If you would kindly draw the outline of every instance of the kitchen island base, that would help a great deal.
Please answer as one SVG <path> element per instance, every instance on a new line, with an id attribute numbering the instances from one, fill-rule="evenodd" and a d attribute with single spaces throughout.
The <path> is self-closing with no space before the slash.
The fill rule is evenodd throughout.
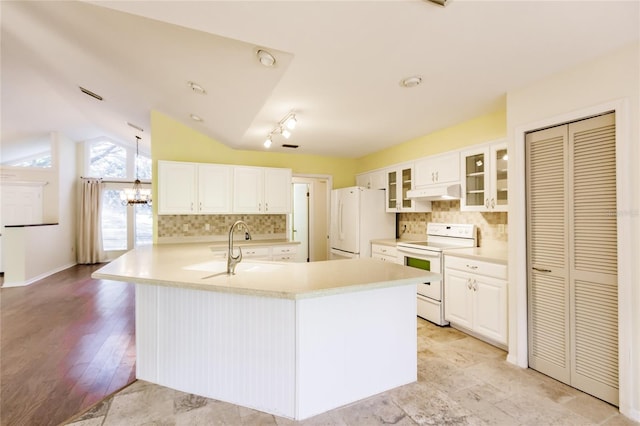
<path id="1" fill-rule="evenodd" d="M 137 378 L 182 391 L 251 408 L 292 419 L 301 420 L 417 380 L 416 305 L 415 301 L 416 285 L 402 285 L 298 299 L 279 298 L 136 283 Z"/>

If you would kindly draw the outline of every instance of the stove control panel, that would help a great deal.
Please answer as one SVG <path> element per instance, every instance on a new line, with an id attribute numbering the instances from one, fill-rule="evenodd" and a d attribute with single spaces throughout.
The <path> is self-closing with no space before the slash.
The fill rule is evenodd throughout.
<path id="1" fill-rule="evenodd" d="M 427 223 L 427 236 L 433 236 L 454 237 L 461 238 L 476 238 L 476 226 L 473 224 L 456 224 L 434 223 Z"/>

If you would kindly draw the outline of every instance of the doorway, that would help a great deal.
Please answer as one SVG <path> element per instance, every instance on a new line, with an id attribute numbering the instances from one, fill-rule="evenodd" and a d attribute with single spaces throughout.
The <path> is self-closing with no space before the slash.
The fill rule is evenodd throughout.
<path id="1" fill-rule="evenodd" d="M 308 262 L 328 260 L 328 240 L 329 218 L 328 212 L 331 184 L 331 176 L 293 176 L 292 183 L 293 204 L 289 224 L 289 236 L 291 240 L 300 242 L 300 246 L 297 251 L 297 262 Z"/>

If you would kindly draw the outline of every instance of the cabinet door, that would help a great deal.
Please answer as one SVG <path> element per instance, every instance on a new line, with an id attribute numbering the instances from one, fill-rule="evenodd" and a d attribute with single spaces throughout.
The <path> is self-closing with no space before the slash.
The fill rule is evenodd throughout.
<path id="1" fill-rule="evenodd" d="M 386 189 L 386 173 L 383 171 L 376 171 L 378 172 L 374 172 L 370 173 L 370 177 L 369 177 L 371 189 L 382 190 Z"/>
<path id="2" fill-rule="evenodd" d="M 506 288 L 506 282 L 482 276 L 477 276 L 473 278 L 472 287 L 474 298 L 473 308 L 474 318 L 473 322 L 475 331 L 499 343 L 507 344 L 507 311 Z"/>
<path id="3" fill-rule="evenodd" d="M 223 165 L 201 164 L 198 167 L 198 212 L 202 214 L 229 213 L 232 211 L 232 167 Z"/>
<path id="4" fill-rule="evenodd" d="M 386 203 L 386 212 L 398 212 L 398 204 L 397 200 L 398 192 L 398 182 L 399 180 L 398 176 L 399 174 L 397 170 L 393 170 L 386 173 L 386 194 L 387 198 Z"/>
<path id="5" fill-rule="evenodd" d="M 256 167 L 234 167 L 233 192 L 233 213 L 261 213 L 263 208 L 263 169 Z"/>
<path id="6" fill-rule="evenodd" d="M 489 200 L 488 187 L 490 183 L 488 177 L 489 163 L 490 159 L 488 149 L 481 149 L 481 150 L 462 152 L 461 159 L 462 178 L 461 183 L 462 189 L 461 210 L 472 211 L 486 211 L 489 207 Z"/>
<path id="7" fill-rule="evenodd" d="M 507 145 L 506 144 L 500 144 L 492 145 L 490 150 L 492 170 L 491 177 L 491 188 L 490 207 L 492 211 L 508 211 L 508 189 L 507 185 L 508 181 L 508 160 Z"/>
<path id="8" fill-rule="evenodd" d="M 437 160 L 437 164 L 435 168 L 435 183 L 440 184 L 452 183 L 460 181 L 460 161 L 459 152 L 454 152 L 444 155 L 438 156 Z"/>
<path id="9" fill-rule="evenodd" d="M 451 153 L 429 157 L 416 161 L 415 166 L 415 179 L 414 186 L 418 188 L 430 185 L 435 185 L 451 183 L 460 181 L 460 160 L 458 151 Z"/>
<path id="10" fill-rule="evenodd" d="M 158 214 L 196 214 L 197 183 L 196 164 L 189 163 L 158 161 Z"/>
<path id="11" fill-rule="evenodd" d="M 268 168 L 264 170 L 264 204 L 262 209 L 262 213 L 275 214 L 291 213 L 291 200 L 292 182 L 290 169 L 270 169 Z"/>
<path id="12" fill-rule="evenodd" d="M 369 189 L 371 189 L 371 176 L 370 172 L 365 174 L 361 174 L 356 176 L 356 186 L 363 187 Z"/>
<path id="13" fill-rule="evenodd" d="M 400 175 L 401 181 L 399 186 L 398 201 L 400 204 L 400 211 L 405 211 L 409 212 L 414 210 L 414 200 L 407 197 L 407 192 L 413 189 L 413 167 L 405 167 L 400 170 Z"/>
<path id="14" fill-rule="evenodd" d="M 471 285 L 472 279 L 470 275 L 462 273 L 449 269 L 445 269 L 445 319 L 452 323 L 471 329 L 473 328 L 472 303 L 473 293 L 471 289 Z"/>

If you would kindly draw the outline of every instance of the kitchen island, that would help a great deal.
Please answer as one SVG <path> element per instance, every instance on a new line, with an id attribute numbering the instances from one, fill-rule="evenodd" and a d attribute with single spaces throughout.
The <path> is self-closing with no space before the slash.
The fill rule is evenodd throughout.
<path id="1" fill-rule="evenodd" d="M 225 274 L 226 262 L 214 259 L 206 244 L 165 244 L 133 250 L 97 271 L 92 277 L 136 283 L 136 314 L 137 378 L 179 390 L 252 408 L 285 417 L 300 420 L 417 380 L 416 305 L 416 283 L 440 278 L 436 274 L 368 258 L 305 263 L 283 263 L 244 261 L 238 265 L 236 275 Z"/>

